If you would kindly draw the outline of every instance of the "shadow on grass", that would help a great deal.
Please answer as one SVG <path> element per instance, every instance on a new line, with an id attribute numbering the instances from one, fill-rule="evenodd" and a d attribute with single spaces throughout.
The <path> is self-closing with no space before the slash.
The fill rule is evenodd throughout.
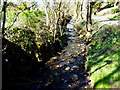
<path id="1" fill-rule="evenodd" d="M 93 67 L 93 65 L 95 65 L 103 61 L 104 58 L 102 58 L 97 61 L 92 63 L 91 61 L 89 66 L 88 64 L 88 67 Z"/>
<path id="2" fill-rule="evenodd" d="M 118 40 L 119 38 L 118 37 L 119 35 L 117 31 L 119 29 L 115 26 L 104 25 L 100 27 L 99 30 L 91 37 L 96 41 L 90 45 L 91 47 L 91 49 L 89 53 L 90 55 L 89 60 L 91 61 L 88 61 L 88 67 L 89 67 L 93 69 L 95 65 L 97 66 L 95 70 L 90 73 L 90 76 L 94 73 L 98 74 L 95 72 L 98 71 L 107 65 L 112 63 L 113 60 L 113 62 L 117 60 L 119 61 L 117 62 L 120 63 L 120 58 L 118 59 L 119 53 L 120 55 L 119 51 L 120 53 L 119 46 L 119 40 Z M 118 81 L 119 82 L 120 75 L 119 74 L 116 78 L 114 74 L 116 73 L 116 75 L 119 71 L 120 65 L 117 66 L 115 66 L 116 69 L 113 72 L 112 69 L 110 69 L 107 71 L 111 73 L 110 74 L 105 76 L 98 81 L 97 80 L 94 84 L 94 88 L 95 88 L 99 85 L 97 84 L 103 85 L 103 87 L 107 87 L 104 84 L 108 84 L 109 86 L 116 87 L 116 86 L 112 86 L 115 85 L 115 83 L 113 83 Z M 94 77 L 93 75 L 92 78 L 96 79 L 94 78 L 99 78 L 102 76 L 97 75 L 99 76 Z M 111 59 L 109 60 L 104 60 L 108 58 L 109 58 Z M 103 65 L 102 65 L 99 63 L 103 63 Z M 102 75 L 102 71 L 101 74 L 99 75 Z M 117 88 L 119 86 L 118 84 Z M 114 65 L 113 67 L 114 69 Z M 100 84 L 101 82 L 102 84 Z M 104 74 L 104 71 L 103 72 Z M 112 78 L 113 77 L 115 78 Z M 111 80 L 113 81 L 110 81 Z"/>
<path id="3" fill-rule="evenodd" d="M 111 62 L 113 61 L 109 60 L 104 61 L 107 63 L 102 66 L 97 68 L 97 69 L 90 73 L 90 75 L 97 71 L 98 70 L 106 66 L 107 65 L 113 63 Z"/>
<path id="4" fill-rule="evenodd" d="M 94 88 L 101 82 L 105 83 L 107 83 L 105 82 L 110 80 L 111 76 L 115 74 L 116 72 L 120 71 L 120 66 L 118 66 L 115 70 L 108 75 L 101 79 L 95 83 Z M 116 81 L 117 81 L 117 80 L 116 79 Z M 110 82 L 108 82 L 108 83 L 109 83 Z"/>
<path id="5" fill-rule="evenodd" d="M 108 64 L 104 64 L 103 66 L 97 68 L 97 69 L 90 73 L 90 75 L 91 75 L 98 70 L 102 68 Z"/>
<path id="6" fill-rule="evenodd" d="M 112 21 L 118 21 L 116 20 L 102 20 L 99 22 L 103 22 Z"/>

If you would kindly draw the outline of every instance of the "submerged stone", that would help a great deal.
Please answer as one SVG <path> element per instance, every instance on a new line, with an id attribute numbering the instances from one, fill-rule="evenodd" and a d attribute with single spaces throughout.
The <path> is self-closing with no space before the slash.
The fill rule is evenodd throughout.
<path id="1" fill-rule="evenodd" d="M 71 77 L 72 81 L 77 81 L 78 80 L 78 76 L 75 74 Z"/>

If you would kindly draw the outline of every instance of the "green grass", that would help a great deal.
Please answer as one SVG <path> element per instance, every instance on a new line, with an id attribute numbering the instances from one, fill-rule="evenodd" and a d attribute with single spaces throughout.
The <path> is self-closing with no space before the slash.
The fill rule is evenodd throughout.
<path id="1" fill-rule="evenodd" d="M 111 26 L 105 25 L 100 28 L 99 32 L 97 32 L 95 36 L 94 34 L 92 38 L 94 41 L 94 42 L 90 44 L 91 49 L 89 49 L 88 53 L 89 55 L 87 56 L 88 60 L 86 64 L 86 66 L 90 68 L 90 80 L 91 78 L 93 88 L 116 88 L 114 87 L 118 88 L 119 87 L 120 89 L 120 75 L 117 74 L 120 74 L 120 68 L 119 70 L 120 66 L 119 63 L 120 57 L 119 59 L 120 53 L 120 33 L 118 31 L 118 27 L 116 26 Z"/>
<path id="2" fill-rule="evenodd" d="M 110 17 L 108 17 L 108 19 L 113 20 L 119 20 L 120 16 L 120 14 L 117 14 L 117 15 Z"/>
<path id="3" fill-rule="evenodd" d="M 119 8 L 113 8 L 115 9 L 111 9 L 111 13 L 113 14 L 119 12 Z"/>

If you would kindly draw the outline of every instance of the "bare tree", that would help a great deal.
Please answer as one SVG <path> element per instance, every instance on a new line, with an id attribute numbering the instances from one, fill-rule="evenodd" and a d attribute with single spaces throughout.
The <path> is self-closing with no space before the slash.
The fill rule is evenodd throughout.
<path id="1" fill-rule="evenodd" d="M 55 25 L 54 37 L 54 41 L 55 43 L 55 39 L 57 32 L 58 24 L 60 17 L 60 7 L 61 9 L 62 0 L 60 0 L 58 6 L 58 11 L 56 12 L 55 13 L 56 22 Z M 58 15 L 57 16 L 57 14 L 58 14 Z"/>
<path id="2" fill-rule="evenodd" d="M 78 0 L 75 1 L 76 9 L 76 19 L 78 19 L 78 14 L 79 4 Z"/>
<path id="3" fill-rule="evenodd" d="M 86 8 L 86 31 L 90 31 L 88 30 L 88 26 L 89 22 L 88 24 L 89 20 L 89 4 L 87 0 L 86 5 L 87 3 Z"/>
<path id="4" fill-rule="evenodd" d="M 89 22 L 92 26 L 92 13 L 93 5 L 97 2 L 90 2 L 89 5 L 90 3 L 89 8 L 90 6 L 89 17 Z"/>
<path id="5" fill-rule="evenodd" d="M 6 13 L 7 1 L 4 1 L 3 10 L 2 10 L 4 14 L 3 16 L 3 20 L 2 31 L 3 37 L 4 35 L 5 25 L 6 17 Z"/>
<path id="6" fill-rule="evenodd" d="M 45 0 L 43 0 L 44 8 L 45 8 L 46 18 L 46 26 L 49 26 L 49 18 L 47 8 L 49 3 Z"/>
<path id="7" fill-rule="evenodd" d="M 83 6 L 83 0 L 81 0 L 80 7 L 80 17 L 81 21 L 83 18 L 82 14 Z"/>

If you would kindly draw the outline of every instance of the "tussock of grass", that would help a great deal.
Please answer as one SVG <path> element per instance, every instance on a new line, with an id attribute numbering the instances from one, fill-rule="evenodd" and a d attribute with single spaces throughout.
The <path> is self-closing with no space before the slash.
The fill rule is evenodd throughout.
<path id="1" fill-rule="evenodd" d="M 91 49 L 88 51 L 88 55 L 89 54 L 87 58 L 88 58 L 88 60 L 86 64 L 86 66 L 90 68 L 90 78 L 93 84 L 92 86 L 95 88 L 116 88 L 120 87 L 120 78 L 119 80 L 120 76 L 120 75 L 118 75 L 120 71 L 120 67 L 119 63 L 120 57 L 119 59 L 120 53 L 120 37 L 119 37 L 120 35 L 118 31 L 118 27 L 116 26 L 111 26 L 106 25 L 102 26 L 98 32 L 94 35 L 93 34 L 92 40 L 93 38 L 94 42 L 90 44 Z"/>

